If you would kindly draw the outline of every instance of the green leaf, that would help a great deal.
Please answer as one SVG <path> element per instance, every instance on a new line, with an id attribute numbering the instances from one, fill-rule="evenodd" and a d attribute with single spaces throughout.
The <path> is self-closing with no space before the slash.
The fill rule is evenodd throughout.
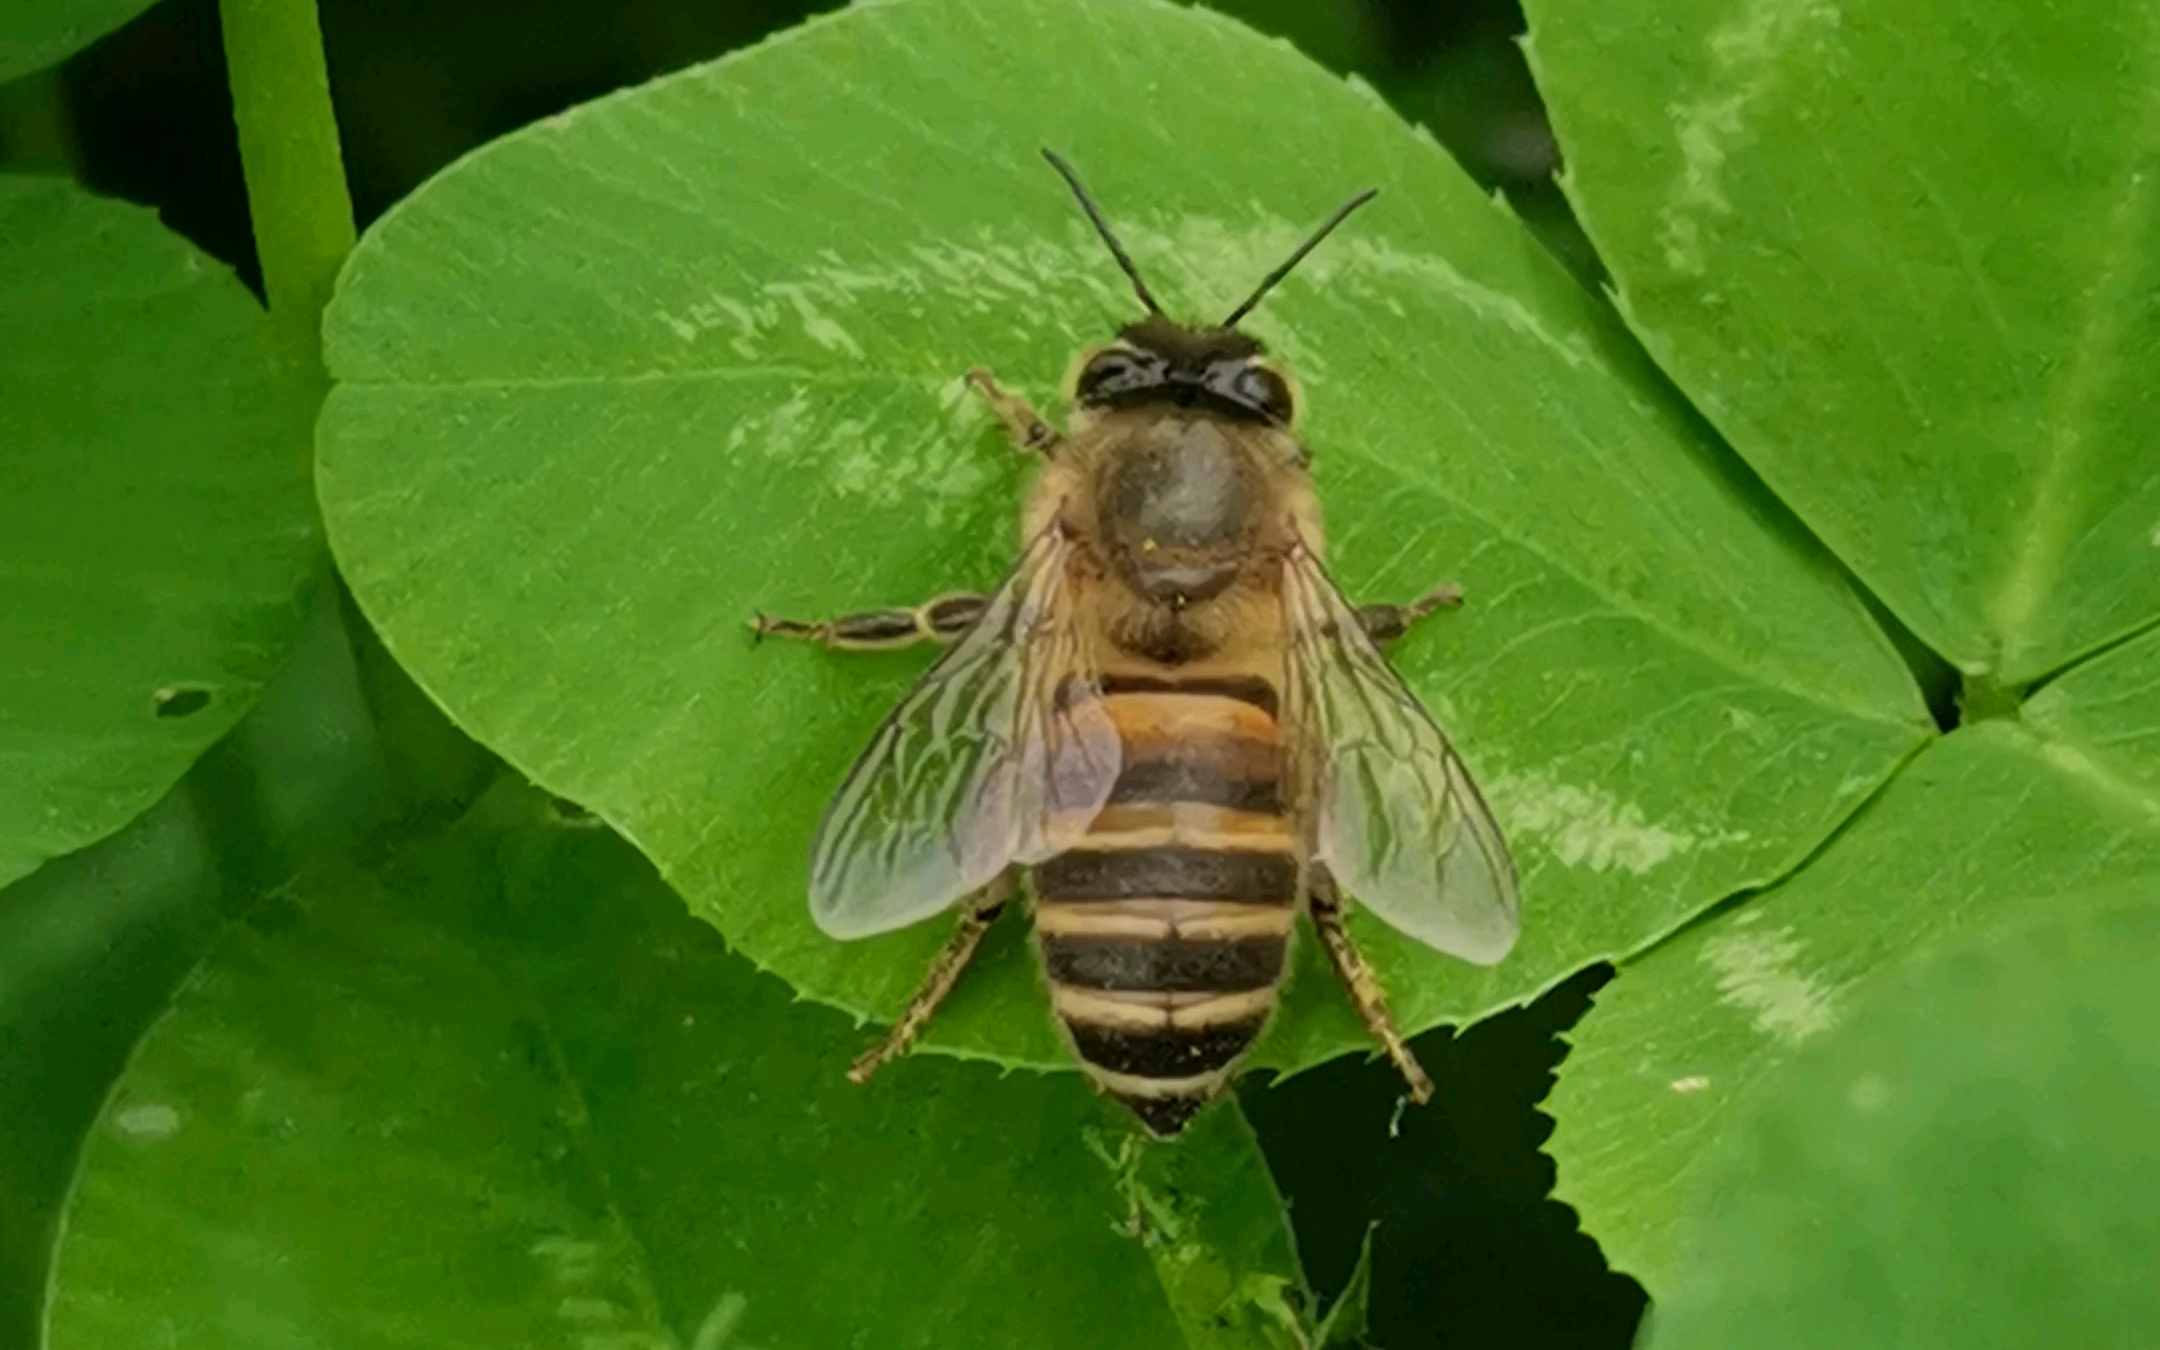
<path id="1" fill-rule="evenodd" d="M 183 791 L 176 791 L 120 832 L 0 891 L 0 1085 L 0 1215 L 0 1346 L 34 1346 L 50 1241 L 77 1149 L 136 1038 L 162 1006 L 164 997 L 218 929 L 218 879 L 204 825 Z"/>
<path id="2" fill-rule="evenodd" d="M 2142 0 L 2102 0 L 2035 17 L 2020 0 L 1928 5 L 1791 0 L 1687 0 L 1647 13 L 1585 0 L 1528 0 L 1531 55 L 1568 163 L 1567 188 L 1612 274 L 1624 309 L 1652 352 L 1738 450 L 1913 631 L 1970 675 L 2020 685 L 2160 617 L 2160 474 L 2154 474 L 2151 432 L 2160 410 L 2160 77 L 2160 14 Z"/>
<path id="3" fill-rule="evenodd" d="M 1121 1122 L 1119 1130 L 1086 1129 L 1087 1144 L 1107 1169 L 1130 1214 L 1128 1229 L 1144 1246 L 1190 1350 L 1230 1350 L 1251 1346 L 1311 1350 L 1301 1315 L 1305 1291 L 1278 1194 L 1249 1124 L 1239 1110 L 1206 1112 L 1171 1148 L 1152 1143 Z"/>
<path id="4" fill-rule="evenodd" d="M 226 270 L 159 226 L 151 211 L 94 198 L 61 181 L 0 177 L 0 392 L 0 730 L 0 885 L 120 828 L 160 798 L 202 751 L 237 723 L 294 639 L 321 566 L 306 447 L 313 399 L 272 367 L 260 308 Z"/>
<path id="5" fill-rule="evenodd" d="M 147 10 L 155 0 L 0 0 L 0 84 L 59 62 Z"/>
<path id="6" fill-rule="evenodd" d="M 912 991 L 945 923 L 843 946 L 813 928 L 803 898 L 808 843 L 828 793 L 925 657 L 855 657 L 749 640 L 753 610 L 813 617 L 993 584 L 1012 558 L 1023 467 L 960 383 L 980 363 L 1053 409 L 1059 372 L 1137 308 L 1037 146 L 1070 153 L 1174 312 L 1221 314 L 1354 187 L 1377 183 L 1382 198 L 1308 261 L 1250 322 L 1304 379 L 1339 574 L 1358 598 L 1402 598 L 1459 578 L 1470 603 L 1400 645 L 1398 663 L 1451 729 L 1510 830 L 1525 872 L 1528 916 L 1518 952 L 1495 972 L 1466 968 L 1354 916 L 1405 1025 L 1414 1030 L 1517 1002 L 1591 960 L 1635 950 L 1735 888 L 1770 881 L 1804 856 L 1926 733 L 1908 675 L 1834 570 L 1735 487 L 1609 316 L 1434 146 L 1361 90 L 1221 17 L 1144 0 L 910 0 L 849 10 L 763 45 L 530 127 L 472 154 L 381 219 L 355 250 L 326 323 L 326 354 L 337 379 L 319 434 L 319 482 L 335 553 L 384 643 L 465 729 L 544 785 L 617 826 L 738 950 L 818 1001 L 889 1018 Z M 1013 1063 L 1065 1062 L 1017 925 L 1005 926 L 931 1028 L 930 1044 Z M 1369 1042 L 1307 942 L 1265 1063 L 1305 1065 Z"/>
<path id="7" fill-rule="evenodd" d="M 2150 896 L 2133 908 L 2071 913 L 1985 945 L 1962 947 L 1899 971 L 1842 1025 L 1766 1084 L 1766 1098 L 1706 1165 L 1713 1206 L 1691 1228 L 1690 1259 L 1652 1313 L 1654 1350 L 1845 1345 L 2146 1346 L 2160 1312 L 2160 1174 L 2151 1165 L 2154 1102 L 2160 1099 L 2160 908 Z"/>
<path id="8" fill-rule="evenodd" d="M 2064 676 L 2033 700 L 2028 721 L 1988 721 L 1960 729 L 1920 755 L 1829 849 L 1791 881 L 1691 929 L 1623 969 L 1576 1031 L 1551 1101 L 1559 1195 L 1577 1208 L 1614 1263 L 1662 1298 L 1686 1268 L 1677 1225 L 1709 1193 L 1703 1158 L 1732 1132 L 1754 1085 L 1822 1033 L 1849 1020 L 1868 978 L 1908 953 L 1959 935 L 1996 930 L 2126 897 L 2152 897 L 2160 880 L 2160 634 L 2125 646 Z"/>
<path id="9" fill-rule="evenodd" d="M 1124 1130 L 1119 1114 L 1071 1076 L 1016 1075 L 934 1059 L 898 1063 L 865 1090 L 842 1076 L 864 1033 L 834 1013 L 793 1003 L 784 987 L 732 956 L 612 837 L 519 790 L 496 794 L 449 836 L 398 844 L 380 864 L 332 860 L 258 902 L 186 984 L 138 1051 L 89 1138 L 52 1278 L 48 1346 L 512 1345 L 805 1348 L 858 1343 L 872 1327 L 878 1346 L 1179 1346 L 1185 1309 L 1173 1310 L 1088 1132 Z M 1238 1116 L 1219 1111 L 1191 1150 L 1148 1163 L 1184 1180 L 1177 1212 L 1233 1290 L 1296 1280 L 1279 1206 Z M 1241 1350 L 1275 1341 L 1216 1339 Z"/>

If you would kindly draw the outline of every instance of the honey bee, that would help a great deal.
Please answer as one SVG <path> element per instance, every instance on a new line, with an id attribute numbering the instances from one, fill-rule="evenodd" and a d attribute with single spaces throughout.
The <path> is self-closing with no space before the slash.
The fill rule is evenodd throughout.
<path id="1" fill-rule="evenodd" d="M 936 641 L 949 647 L 878 729 L 828 808 L 813 845 L 808 901 L 818 926 L 843 941 L 896 930 L 957 907 L 960 921 L 896 1026 L 849 1070 L 857 1083 L 907 1049 L 953 986 L 996 915 L 1027 885 L 1036 945 L 1057 1015 L 1085 1072 L 1156 1135 L 1173 1135 L 1221 1091 L 1273 1011 L 1298 913 L 1305 911 L 1358 1012 L 1422 1104 L 1433 1087 L 1394 1023 L 1378 980 L 1344 927 L 1346 895 L 1421 944 L 1481 965 L 1502 959 L 1520 928 L 1516 872 L 1500 831 L 1447 739 L 1378 647 L 1460 596 L 1444 586 L 1409 604 L 1352 606 L 1329 577 L 1294 383 L 1236 324 L 1374 190 L 1353 196 L 1218 325 L 1187 325 L 1168 318 L 1071 165 L 1045 149 L 1147 312 L 1074 362 L 1065 382 L 1073 413 L 1063 432 L 979 367 L 966 377 L 1039 470 L 1020 513 L 1021 557 L 994 594 L 946 594 L 919 606 L 809 623 L 757 616 L 755 630 L 855 650 Z"/>

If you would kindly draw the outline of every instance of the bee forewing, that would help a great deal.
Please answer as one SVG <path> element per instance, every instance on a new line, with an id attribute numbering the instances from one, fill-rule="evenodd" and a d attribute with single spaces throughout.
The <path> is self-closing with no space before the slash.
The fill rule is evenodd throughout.
<path id="1" fill-rule="evenodd" d="M 1401 931 L 1438 950 L 1478 964 L 1494 964 L 1509 952 L 1520 928 L 1516 871 L 1498 827 L 1448 740 L 1377 648 L 1316 559 L 1300 547 L 1286 568 L 1284 593 L 1289 642 L 1289 702 L 1308 785 L 1311 851 L 1353 899 Z"/>
<path id="2" fill-rule="evenodd" d="M 904 927 L 940 912 L 987 884 L 1013 863 L 1034 860 L 1063 849 L 1107 798 L 1119 767 L 1117 740 L 1083 675 L 1071 673 L 1073 641 L 1058 604 L 1068 552 L 1062 531 L 1053 525 L 1028 548 L 975 627 L 933 666 L 885 720 L 827 809 L 812 852 L 809 904 L 817 926 L 838 939 L 860 938 Z"/>

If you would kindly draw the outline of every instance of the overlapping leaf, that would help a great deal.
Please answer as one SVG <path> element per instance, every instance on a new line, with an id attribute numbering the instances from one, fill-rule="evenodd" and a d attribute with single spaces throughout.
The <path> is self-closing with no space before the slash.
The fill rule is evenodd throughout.
<path id="1" fill-rule="evenodd" d="M 1713 1198 L 1695 1222 L 1687 1261 L 1652 1312 L 1650 1344 L 1658 1349 L 1948 1343 L 1964 1346 L 2138 1345 L 2160 1312 L 2160 1179 L 2148 1164 L 2160 1055 L 2150 1031 L 2160 1018 L 2160 894 L 2127 906 L 2077 906 L 1981 943 L 1954 944 L 1888 976 L 1844 1024 L 1778 1076 L 1708 1166 Z"/>
<path id="2" fill-rule="evenodd" d="M 58 63 L 147 9 L 154 0 L 0 0 L 0 83 Z"/>
<path id="3" fill-rule="evenodd" d="M 124 1074 L 87 1144 L 52 1278 L 48 1346 L 305 1344 L 329 1337 L 369 1345 L 699 1346 L 824 1347 L 864 1339 L 891 1346 L 1290 1346 L 1287 1293 L 1300 1284 L 1281 1213 L 1241 1117 L 1212 1112 L 1186 1145 L 1120 1173 L 1125 1123 L 1080 1082 L 935 1061 L 898 1065 L 869 1090 L 842 1077 L 854 1038 L 846 1018 L 797 1004 L 690 921 L 634 854 L 586 822 L 547 823 L 537 798 L 504 792 L 448 837 L 402 843 L 378 866 L 329 859 L 255 906 L 183 988 Z M 1147 1243 L 1125 1233 L 1133 1202 L 1150 1218 Z"/>
<path id="4" fill-rule="evenodd" d="M 260 309 L 232 275 L 160 226 L 151 212 L 92 197 L 58 180 L 0 178 L 0 438 L 0 836 L 0 885 L 119 828 L 156 802 L 204 749 L 238 722 L 297 634 L 307 591 L 321 570 L 306 447 L 314 396 L 273 366 Z"/>
<path id="5" fill-rule="evenodd" d="M 1616 1266 L 1640 1277 L 1655 1295 L 1679 1276 L 1681 1220 L 1704 1201 L 1702 1166 L 1760 1081 L 1821 1033 L 1839 1024 L 1868 978 L 1905 954 L 1959 935 L 2021 925 L 2096 905 L 2160 893 L 2160 640 L 2148 636 L 2051 683 L 2020 722 L 1990 721 L 1959 730 L 1921 754 L 1849 830 L 1793 880 L 1698 927 L 1625 967 L 1578 1029 L 1551 1101 L 1560 1195 L 1578 1208 Z"/>
<path id="6" fill-rule="evenodd" d="M 1918 5 L 1880 0 L 1686 0 L 1651 11 L 1581 0 L 1529 0 L 1530 50 L 1568 165 L 1567 189 L 1611 270 L 1630 320 L 1660 362 L 1769 483 L 1922 639 L 1969 673 L 2018 686 L 2160 617 L 2160 465 L 2151 434 L 2160 414 L 2160 16 L 2142 0 L 2109 0 L 2036 14 L 2017 0 Z"/>

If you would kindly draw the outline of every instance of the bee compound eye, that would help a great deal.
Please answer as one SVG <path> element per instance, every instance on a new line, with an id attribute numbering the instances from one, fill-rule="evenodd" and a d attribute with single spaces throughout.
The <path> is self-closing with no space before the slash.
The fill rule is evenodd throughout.
<path id="1" fill-rule="evenodd" d="M 1160 383 L 1160 374 L 1155 365 L 1125 350 L 1110 350 L 1102 353 L 1091 359 L 1085 367 L 1075 392 L 1083 399 L 1112 397 Z"/>
<path id="2" fill-rule="evenodd" d="M 1293 409 L 1291 397 L 1287 385 L 1274 371 L 1258 366 L 1247 366 L 1238 377 L 1236 387 L 1239 399 L 1271 418 L 1286 423 L 1291 420 Z"/>
<path id="3" fill-rule="evenodd" d="M 1088 377 L 1091 381 L 1100 382 L 1129 375 L 1133 367 L 1132 360 L 1120 354 L 1108 353 L 1092 359 L 1088 367 Z"/>

